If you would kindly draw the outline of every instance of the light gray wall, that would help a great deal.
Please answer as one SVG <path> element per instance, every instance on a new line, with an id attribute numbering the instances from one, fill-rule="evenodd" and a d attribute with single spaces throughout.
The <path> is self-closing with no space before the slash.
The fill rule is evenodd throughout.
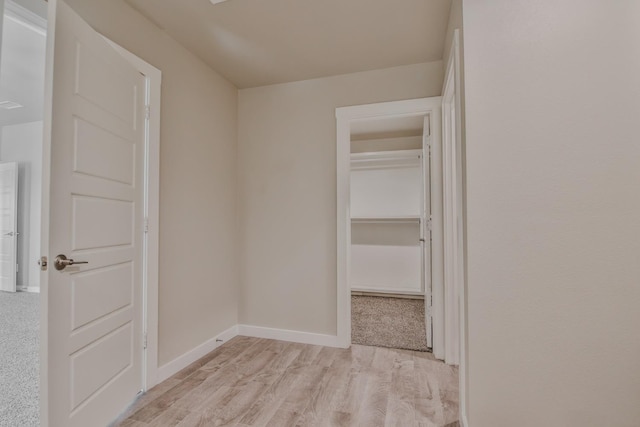
<path id="1" fill-rule="evenodd" d="M 246 324 L 334 335 L 336 331 L 336 139 L 335 107 L 441 95 L 443 68 L 441 61 L 435 62 L 241 90 L 239 94 L 238 174 L 239 184 L 241 275 L 240 322 Z"/>
<path id="2" fill-rule="evenodd" d="M 236 176 L 237 89 L 173 39 L 122 0 L 67 0 L 69 4 L 95 29 L 158 68 L 162 71 L 162 94 L 160 166 L 160 251 L 159 292 L 159 364 L 164 364 L 205 342 L 237 323 L 238 299 Z"/>
<path id="3" fill-rule="evenodd" d="M 20 16 L 19 21 L 26 21 L 28 26 L 13 19 L 3 19 L 2 54 L 0 69 L 0 100 L 16 102 L 23 107 L 9 110 L 5 109 L 0 110 L 0 125 L 12 125 L 43 120 L 44 102 L 44 78 L 46 50 L 46 29 L 39 26 Z M 45 27 L 47 22 L 41 22 Z M 16 10 L 15 4 L 12 11 Z M 37 21 L 43 21 L 39 17 Z M 4 5 L 8 6 L 8 2 Z"/>
<path id="4" fill-rule="evenodd" d="M 0 62 L 2 59 L 2 37 L 3 33 L 4 17 L 4 6 L 5 0 L 0 0 Z"/>
<path id="5" fill-rule="evenodd" d="M 469 425 L 475 427 L 601 426 L 636 427 L 640 421 L 640 308 L 640 140 L 638 130 L 640 114 L 640 2 L 628 0 L 516 0 L 464 1 L 466 83 L 468 272 L 469 404 Z"/>
<path id="6" fill-rule="evenodd" d="M 44 0 L 12 0 L 16 3 L 45 19 L 47 18 L 47 2 Z M 1 2 L 5 0 L 0 0 Z"/>
<path id="7" fill-rule="evenodd" d="M 19 269 L 17 276 L 17 288 L 23 288 L 29 287 L 32 291 L 40 288 L 40 272 L 37 262 L 40 256 L 40 224 L 42 191 L 42 157 L 43 125 L 42 121 L 35 122 L 6 126 L 2 128 L 0 144 L 0 161 L 8 161 L 17 162 L 19 171 L 18 188 L 18 252 L 17 258 Z"/>

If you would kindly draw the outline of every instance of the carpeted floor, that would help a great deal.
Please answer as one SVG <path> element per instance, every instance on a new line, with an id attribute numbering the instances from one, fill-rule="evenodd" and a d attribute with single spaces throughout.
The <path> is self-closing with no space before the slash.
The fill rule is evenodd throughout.
<path id="1" fill-rule="evenodd" d="M 12 293 L 0 291 L 0 427 L 24 427 L 39 426 L 39 294 L 22 292 Z"/>
<path id="2" fill-rule="evenodd" d="M 356 344 L 422 351 L 427 351 L 424 304 L 424 300 L 366 296 L 354 296 L 352 298 L 352 343 Z"/>

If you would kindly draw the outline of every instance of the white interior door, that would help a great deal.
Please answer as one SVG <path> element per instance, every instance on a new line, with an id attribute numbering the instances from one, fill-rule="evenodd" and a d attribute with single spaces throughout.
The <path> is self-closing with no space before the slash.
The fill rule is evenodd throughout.
<path id="1" fill-rule="evenodd" d="M 14 162 L 0 163 L 0 291 L 16 292 L 17 256 L 17 206 L 18 184 L 18 165 Z"/>
<path id="2" fill-rule="evenodd" d="M 145 81 L 142 76 L 62 1 L 52 1 L 50 7 L 55 7 L 55 25 L 50 21 L 50 37 L 55 37 L 52 57 L 53 63 L 49 208 L 48 329 L 48 420 L 51 427 L 104 426 L 114 419 L 134 398 L 143 387 L 142 293 L 143 229 L 144 120 Z M 59 254 L 77 263 L 58 270 L 65 265 L 55 261 Z"/>
<path id="3" fill-rule="evenodd" d="M 422 150 L 423 148 L 422 163 L 423 175 L 422 179 L 424 192 L 423 201 L 422 230 L 421 240 L 423 251 L 423 273 L 425 312 L 425 320 L 427 336 L 427 346 L 433 348 L 432 294 L 432 274 L 431 239 L 431 178 L 430 157 L 431 153 L 430 134 L 430 118 L 427 114 L 424 119 L 423 132 L 423 139 Z"/>

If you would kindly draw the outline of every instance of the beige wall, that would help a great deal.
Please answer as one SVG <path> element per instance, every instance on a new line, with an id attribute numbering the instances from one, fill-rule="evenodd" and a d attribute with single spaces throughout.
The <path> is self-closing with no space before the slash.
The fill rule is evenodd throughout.
<path id="1" fill-rule="evenodd" d="M 633 427 L 640 423 L 640 330 L 640 142 L 637 124 L 640 116 L 640 2 L 635 1 L 585 0 L 494 0 L 492 2 L 464 1 L 466 82 L 468 205 L 469 424 L 474 427 L 602 426 Z"/>
<path id="2" fill-rule="evenodd" d="M 241 90 L 239 94 L 239 207 L 242 214 L 240 227 L 241 275 L 240 322 L 246 324 L 336 335 L 336 136 L 335 107 L 440 95 L 443 76 L 442 62 L 428 63 Z"/>
<path id="3" fill-rule="evenodd" d="M 451 7 L 449 16 L 449 20 L 446 32 L 443 54 L 443 65 L 446 69 L 451 53 L 451 48 L 454 32 L 457 29 L 460 33 L 460 37 L 462 40 L 463 34 L 462 0 L 451 0 Z"/>
<path id="4" fill-rule="evenodd" d="M 160 194 L 159 364 L 167 363 L 237 323 L 238 283 L 236 224 L 236 160 L 237 94 L 236 88 L 121 0 L 68 0 L 69 4 L 97 30 L 163 71 L 162 88 Z"/>

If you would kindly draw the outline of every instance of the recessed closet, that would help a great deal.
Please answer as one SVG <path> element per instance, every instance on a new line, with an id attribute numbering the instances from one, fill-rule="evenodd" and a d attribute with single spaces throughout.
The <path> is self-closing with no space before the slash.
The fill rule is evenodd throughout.
<path id="1" fill-rule="evenodd" d="M 428 117 L 424 115 L 392 117 L 354 123 L 351 128 L 350 183 L 350 219 L 351 223 L 350 274 L 352 305 L 353 343 L 424 350 L 430 347 L 425 328 L 425 279 L 430 267 L 429 240 L 429 146 L 423 141 L 428 133 Z"/>

